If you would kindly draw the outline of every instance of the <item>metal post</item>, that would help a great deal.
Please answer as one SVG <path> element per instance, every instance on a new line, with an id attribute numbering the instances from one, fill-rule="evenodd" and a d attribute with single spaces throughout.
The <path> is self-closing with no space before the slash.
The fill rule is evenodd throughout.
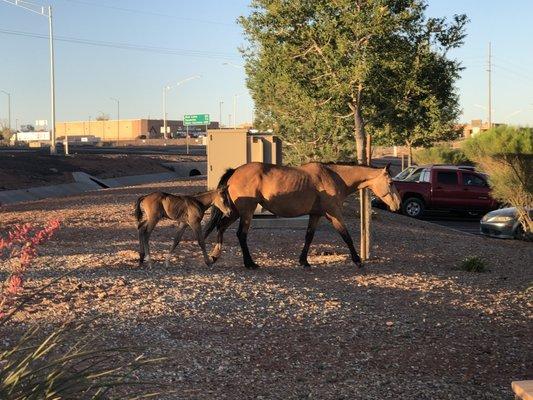
<path id="1" fill-rule="evenodd" d="M 371 215 L 372 211 L 370 195 L 370 190 L 365 188 L 366 206 L 365 224 L 366 226 L 366 242 L 365 240 L 366 248 L 366 259 L 370 258 L 371 231 Z M 368 166 L 371 166 L 371 160 L 372 156 L 371 147 L 371 136 L 367 133 L 366 148 L 366 161 Z"/>
<path id="2" fill-rule="evenodd" d="M 55 81 L 54 58 L 53 35 L 52 12 L 52 7 L 48 6 L 49 31 L 50 63 L 50 69 L 51 91 L 51 117 L 50 136 L 51 141 L 50 154 L 54 155 L 57 154 L 56 145 L 56 137 L 55 126 L 56 122 L 55 111 Z"/>
<path id="3" fill-rule="evenodd" d="M 188 125 L 186 125 L 186 152 L 188 156 L 189 154 L 189 134 Z"/>
<path id="4" fill-rule="evenodd" d="M 236 109 L 237 95 L 234 95 L 233 102 L 233 129 L 236 129 Z"/>
<path id="5" fill-rule="evenodd" d="M 222 128 L 222 106 L 224 102 L 223 101 L 219 101 L 219 129 Z"/>
<path id="6" fill-rule="evenodd" d="M 164 119 L 163 126 L 163 138 L 166 139 L 167 139 L 167 121 L 166 102 L 166 94 L 168 89 L 168 85 L 163 88 L 163 121 Z"/>

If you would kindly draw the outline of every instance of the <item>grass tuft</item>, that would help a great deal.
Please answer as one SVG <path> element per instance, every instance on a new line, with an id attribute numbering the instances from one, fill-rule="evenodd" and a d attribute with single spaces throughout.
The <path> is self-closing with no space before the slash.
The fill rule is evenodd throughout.
<path id="1" fill-rule="evenodd" d="M 459 266 L 459 269 L 465 271 L 469 272 L 482 273 L 488 271 L 487 266 L 485 260 L 478 256 L 470 256 L 462 260 Z"/>

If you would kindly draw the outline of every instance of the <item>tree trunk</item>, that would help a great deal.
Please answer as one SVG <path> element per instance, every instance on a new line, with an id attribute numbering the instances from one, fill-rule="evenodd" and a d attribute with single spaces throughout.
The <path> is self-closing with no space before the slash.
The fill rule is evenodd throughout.
<path id="1" fill-rule="evenodd" d="M 354 133 L 356 144 L 357 162 L 361 165 L 366 165 L 366 134 L 364 124 L 361 113 L 360 105 L 356 104 L 354 108 Z"/>
<path id="2" fill-rule="evenodd" d="M 406 140 L 406 144 L 408 148 L 408 166 L 409 168 L 412 164 L 412 146 L 411 142 L 407 141 Z"/>

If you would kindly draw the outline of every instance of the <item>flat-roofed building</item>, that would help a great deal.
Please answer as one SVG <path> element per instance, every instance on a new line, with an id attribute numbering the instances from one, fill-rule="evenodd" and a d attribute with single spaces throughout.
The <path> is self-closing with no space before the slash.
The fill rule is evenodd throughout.
<path id="1" fill-rule="evenodd" d="M 163 138 L 163 131 L 164 121 L 160 119 L 125 119 L 123 120 L 101 120 L 60 122 L 56 123 L 56 137 L 60 140 L 67 136 L 87 136 L 91 135 L 99 138 L 103 141 L 133 140 L 141 138 Z M 181 120 L 167 120 L 167 130 L 172 137 L 176 137 L 180 134 L 185 133 L 187 129 Z M 189 133 L 195 133 L 206 132 L 206 126 L 188 126 Z M 207 129 L 219 129 L 219 122 L 211 122 L 207 127 Z"/>

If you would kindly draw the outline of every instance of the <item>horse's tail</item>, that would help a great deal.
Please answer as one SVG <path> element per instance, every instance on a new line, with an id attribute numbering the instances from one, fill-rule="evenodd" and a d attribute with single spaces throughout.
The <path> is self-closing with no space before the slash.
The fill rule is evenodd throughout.
<path id="1" fill-rule="evenodd" d="M 135 204 L 134 213 L 136 219 L 139 224 L 142 220 L 143 214 L 141 207 L 141 202 L 143 201 L 146 196 L 142 196 L 138 198 Z"/>
<path id="2" fill-rule="evenodd" d="M 223 214 L 217 207 L 213 206 L 211 208 L 211 217 L 206 225 L 204 233 L 204 238 L 207 238 L 209 235 L 219 223 L 222 218 Z M 220 188 L 226 186 L 229 179 L 236 170 L 229 167 L 222 176 L 219 181 L 217 188 Z"/>

